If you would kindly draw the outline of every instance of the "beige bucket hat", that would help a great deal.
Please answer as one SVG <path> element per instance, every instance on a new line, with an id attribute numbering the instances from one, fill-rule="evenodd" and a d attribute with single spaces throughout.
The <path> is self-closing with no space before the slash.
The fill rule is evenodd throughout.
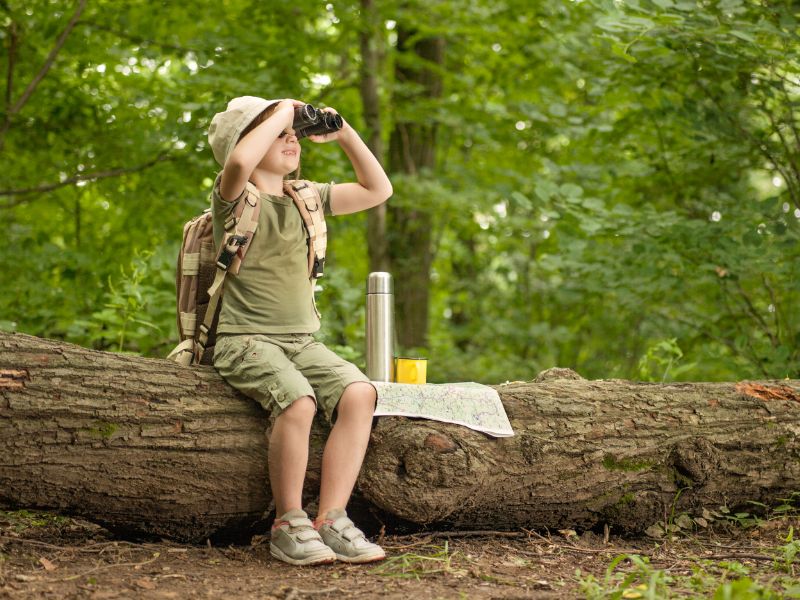
<path id="1" fill-rule="evenodd" d="M 264 110 L 273 104 L 280 102 L 280 99 L 267 100 L 259 97 L 251 96 L 241 96 L 233 99 L 229 102 L 225 111 L 216 113 L 212 119 L 208 132 L 208 138 L 215 158 L 220 165 L 224 166 L 226 161 L 236 144 L 243 130 Z"/>

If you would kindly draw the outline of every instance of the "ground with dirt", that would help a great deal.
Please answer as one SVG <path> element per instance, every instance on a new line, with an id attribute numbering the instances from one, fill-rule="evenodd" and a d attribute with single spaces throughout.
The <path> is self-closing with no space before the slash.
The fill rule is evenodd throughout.
<path id="1" fill-rule="evenodd" d="M 107 531 L 86 521 L 27 511 L 0 512 L 0 598 L 149 598 L 242 598 L 287 599 L 341 597 L 424 599 L 447 598 L 711 598 L 742 600 L 753 598 L 800 598 L 800 583 L 797 577 L 800 544 L 793 538 L 800 521 L 796 512 L 765 518 L 728 514 L 700 522 L 670 519 L 670 537 L 622 539 L 609 532 L 577 534 L 569 530 L 558 532 L 426 532 L 403 536 L 386 535 L 380 539 L 389 557 L 383 562 L 360 566 L 337 564 L 319 567 L 290 567 L 270 557 L 268 540 L 257 537 L 250 546 L 189 546 L 167 541 L 143 543 L 115 540 Z"/>

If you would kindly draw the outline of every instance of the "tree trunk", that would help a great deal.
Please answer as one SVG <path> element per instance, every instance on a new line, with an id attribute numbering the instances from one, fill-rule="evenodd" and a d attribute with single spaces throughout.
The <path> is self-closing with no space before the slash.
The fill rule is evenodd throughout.
<path id="1" fill-rule="evenodd" d="M 382 132 L 378 75 L 381 73 L 381 61 L 384 42 L 383 21 L 379 12 L 374 5 L 374 0 L 361 0 L 361 10 L 362 22 L 359 36 L 362 65 L 360 76 L 360 90 L 367 133 L 367 145 L 379 162 L 383 163 L 384 148 Z M 370 272 L 379 271 L 388 271 L 388 248 L 386 238 L 386 204 L 382 203 L 368 211 L 367 236 Z"/>
<path id="2" fill-rule="evenodd" d="M 584 529 L 607 524 L 618 531 L 637 532 L 669 515 L 728 505 L 755 512 L 748 500 L 775 506 L 800 488 L 800 381 L 650 384 L 616 380 L 585 381 L 568 369 L 551 369 L 535 380 L 496 386 L 517 435 L 497 440 L 463 427 L 431 421 L 391 417 L 378 417 L 358 486 L 356 504 L 366 501 L 380 520 L 469 529 L 564 528 Z M 14 507 L 42 508 L 80 515 L 120 531 L 200 541 L 212 535 L 248 531 L 271 509 L 267 481 L 267 416 L 257 404 L 233 391 L 210 367 L 184 368 L 168 361 L 100 352 L 25 335 L 0 334 L 0 501 Z M 305 497 L 310 502 L 318 489 L 320 457 L 326 431 L 315 423 Z"/>
<path id="3" fill-rule="evenodd" d="M 444 65 L 445 41 L 442 37 L 418 38 L 418 32 L 397 23 L 397 56 L 395 62 L 397 89 L 393 100 L 401 115 L 396 118 L 389 146 L 389 164 L 392 172 L 415 176 L 424 176 L 435 169 L 437 125 L 429 115 L 417 117 L 416 122 L 402 115 L 413 109 L 420 113 L 442 95 L 442 78 L 437 69 Z M 430 275 L 433 257 L 432 234 L 433 221 L 428 198 L 404 196 L 402 186 L 397 187 L 400 204 L 389 202 L 387 232 L 390 264 L 396 281 L 395 292 L 398 344 L 404 349 L 427 346 L 427 339 Z"/>

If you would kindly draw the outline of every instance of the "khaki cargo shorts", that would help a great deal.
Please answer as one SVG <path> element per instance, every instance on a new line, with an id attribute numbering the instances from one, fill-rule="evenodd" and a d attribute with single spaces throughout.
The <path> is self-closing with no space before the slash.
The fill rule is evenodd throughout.
<path id="1" fill-rule="evenodd" d="M 310 334 L 225 334 L 217 337 L 214 353 L 214 366 L 223 378 L 233 387 L 257 401 L 274 417 L 298 399 L 306 395 L 312 397 L 329 422 L 333 422 L 334 411 L 345 388 L 353 382 L 369 382 L 369 378 L 353 364 L 341 358 Z"/>

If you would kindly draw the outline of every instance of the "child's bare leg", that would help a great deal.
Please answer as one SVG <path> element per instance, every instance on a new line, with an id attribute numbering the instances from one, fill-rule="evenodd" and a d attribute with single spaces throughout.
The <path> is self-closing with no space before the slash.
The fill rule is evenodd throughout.
<path id="1" fill-rule="evenodd" d="M 331 508 L 345 508 L 359 473 L 368 444 L 376 401 L 375 387 L 365 382 L 355 382 L 346 387 L 339 401 L 337 409 L 337 418 L 325 446 L 322 463 L 320 500 L 317 521 L 322 520 Z"/>
<path id="2" fill-rule="evenodd" d="M 315 411 L 315 402 L 311 396 L 304 396 L 295 401 L 276 418 L 270 437 L 268 459 L 270 483 L 276 508 L 276 519 L 290 510 L 302 508 L 302 489 L 308 460 L 310 431 Z"/>

